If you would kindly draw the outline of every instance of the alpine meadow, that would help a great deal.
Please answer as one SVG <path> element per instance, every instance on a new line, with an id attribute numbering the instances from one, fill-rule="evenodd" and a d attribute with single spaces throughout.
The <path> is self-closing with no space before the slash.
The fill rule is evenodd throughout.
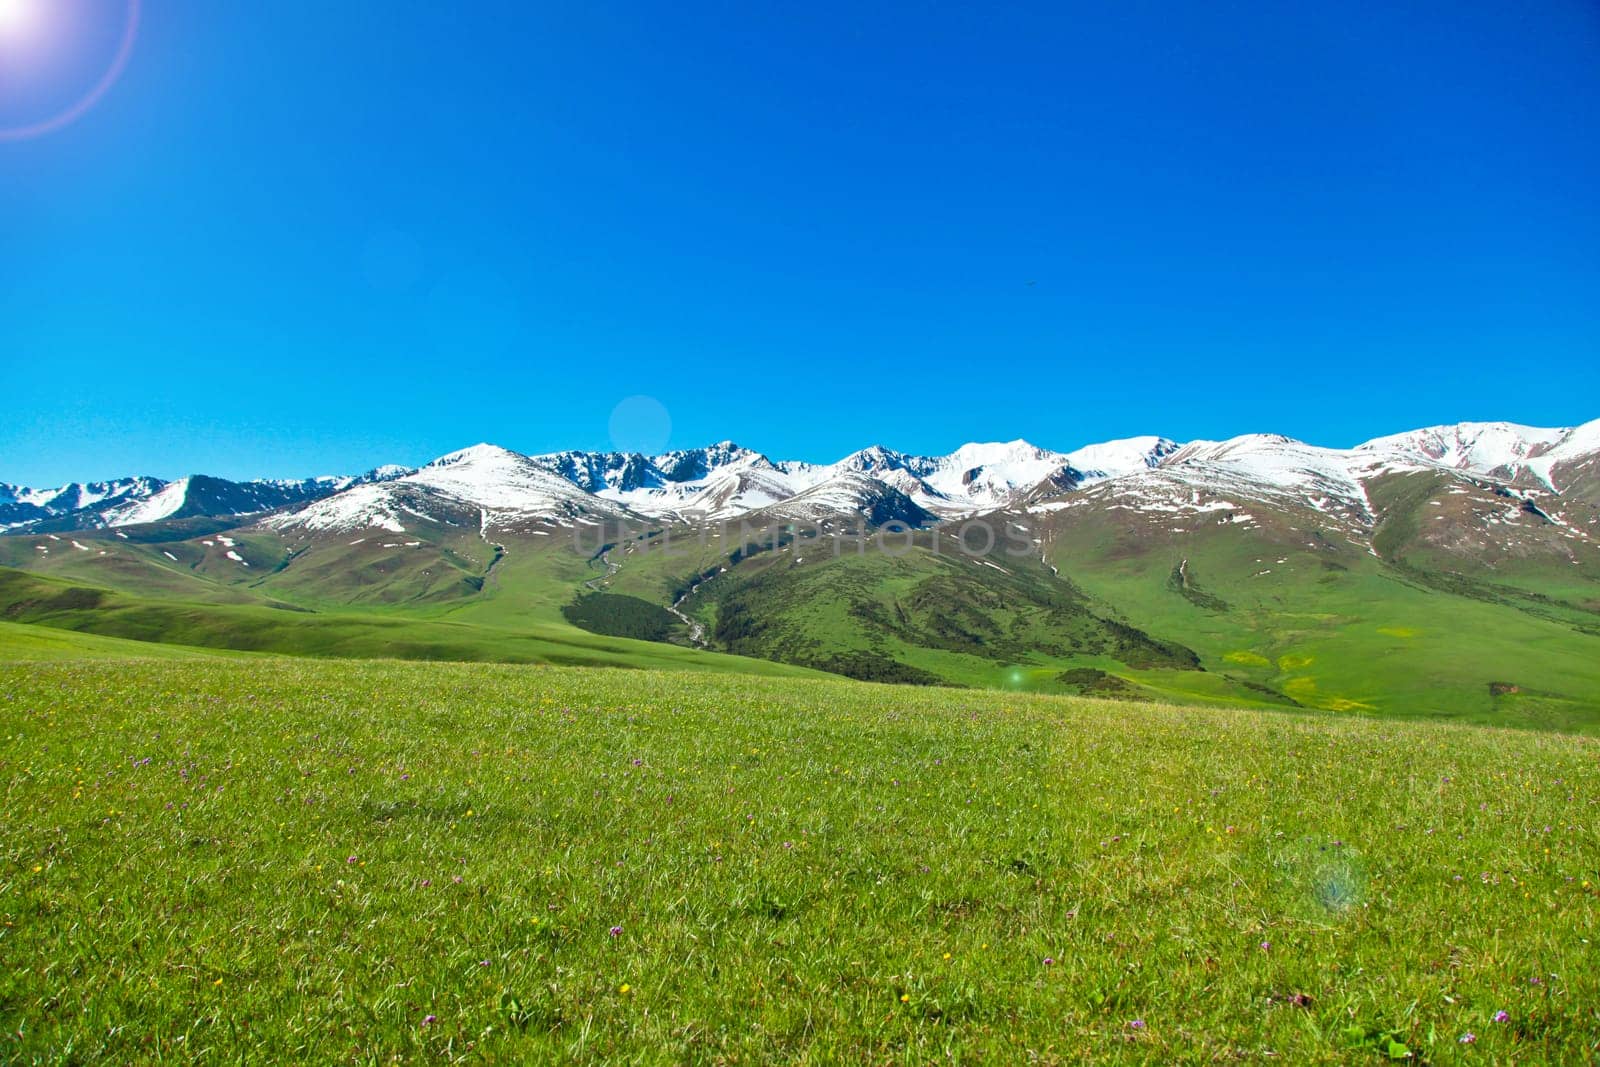
<path id="1" fill-rule="evenodd" d="M 312 3 L 186 5 L 124 0 L 0 0 L 0 1062 L 11 1064 L 1571 1064 L 1600 1062 L 1600 298 L 1598 17 L 1590 5 L 1090 5 L 960 6 Z"/>

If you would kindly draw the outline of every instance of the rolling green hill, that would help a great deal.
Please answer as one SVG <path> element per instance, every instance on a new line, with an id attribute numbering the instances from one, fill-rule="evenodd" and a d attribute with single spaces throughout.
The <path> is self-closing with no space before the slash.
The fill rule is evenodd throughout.
<path id="1" fill-rule="evenodd" d="M 0 567 L 0 621 L 25 624 L 33 642 L 42 641 L 41 631 L 57 629 L 115 639 L 117 646 L 130 653 L 134 644 L 155 654 L 165 645 L 311 656 L 700 669 L 757 674 L 794 675 L 809 673 L 787 665 L 652 642 L 598 636 L 564 624 L 526 625 L 510 630 L 482 624 L 351 611 L 328 613 L 258 604 L 222 604 L 139 597 L 114 590 L 37 577 Z"/>

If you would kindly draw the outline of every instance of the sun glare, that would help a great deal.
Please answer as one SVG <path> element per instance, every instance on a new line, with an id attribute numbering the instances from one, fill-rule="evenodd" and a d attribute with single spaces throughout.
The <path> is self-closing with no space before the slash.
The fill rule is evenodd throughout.
<path id="1" fill-rule="evenodd" d="M 19 36 L 25 33 L 36 23 L 39 13 L 38 0 L 0 0 L 0 34 L 10 37 Z"/>
<path id="2" fill-rule="evenodd" d="M 67 17 L 68 9 L 51 9 L 58 0 L 0 0 L 0 43 L 14 58 L 21 59 L 25 51 L 36 58 L 32 65 L 41 69 L 54 64 L 59 46 L 84 28 L 82 19 Z M 125 68 L 137 37 L 141 0 L 118 0 L 96 12 L 96 18 L 115 17 L 121 22 L 121 33 L 115 50 L 95 81 L 87 85 L 76 101 L 56 113 L 11 126 L 0 124 L 0 142 L 15 142 L 48 134 L 69 125 L 86 113 L 109 91 Z M 71 76 L 75 78 L 92 73 L 93 67 Z"/>

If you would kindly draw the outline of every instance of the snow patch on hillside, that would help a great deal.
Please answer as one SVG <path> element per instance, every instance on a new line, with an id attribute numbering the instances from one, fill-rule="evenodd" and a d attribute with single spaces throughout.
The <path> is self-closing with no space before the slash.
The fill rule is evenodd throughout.
<path id="1" fill-rule="evenodd" d="M 183 478 L 166 485 L 148 498 L 117 506 L 104 514 L 105 524 L 114 527 L 161 521 L 171 516 L 183 507 L 188 495 L 190 479 Z"/>
<path id="2" fill-rule="evenodd" d="M 280 531 L 295 529 L 328 532 L 339 532 L 375 528 L 397 533 L 405 532 L 393 502 L 389 483 L 356 486 L 293 512 L 268 518 L 264 525 Z"/>

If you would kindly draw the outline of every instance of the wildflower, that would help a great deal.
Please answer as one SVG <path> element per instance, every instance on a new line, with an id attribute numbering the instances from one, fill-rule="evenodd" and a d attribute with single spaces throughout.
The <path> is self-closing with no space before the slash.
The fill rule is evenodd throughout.
<path id="1" fill-rule="evenodd" d="M 1053 966 L 1055 962 L 1054 958 L 1046 956 L 1042 961 L 1044 966 Z"/>
<path id="2" fill-rule="evenodd" d="M 433 1014 L 429 1014 L 424 1017 L 421 1024 L 423 1027 L 427 1027 L 436 1023 L 438 1018 Z"/>
<path id="3" fill-rule="evenodd" d="M 223 983 L 223 979 L 220 977 L 213 982 L 213 987 L 220 987 Z"/>
<path id="4" fill-rule="evenodd" d="M 353 855 L 347 858 L 347 863 L 352 865 L 358 863 L 358 857 Z"/>
<path id="5" fill-rule="evenodd" d="M 1459 1043 L 1464 1044 L 1472 1044 L 1476 1042 L 1477 1038 L 1476 1034 L 1469 1032 L 1465 1032 L 1459 1039 Z"/>
<path id="6" fill-rule="evenodd" d="M 1261 950 L 1265 952 L 1270 951 L 1271 947 L 1270 941 L 1262 941 L 1259 946 Z"/>
<path id="7" fill-rule="evenodd" d="M 900 1001 L 903 1003 L 909 1003 L 910 998 L 909 994 L 902 994 L 900 997 Z"/>
<path id="8" fill-rule="evenodd" d="M 1505 1023 L 1509 1021 L 1510 1017 L 1508 1013 L 1504 1009 L 1496 1012 L 1492 1018 L 1495 1023 Z"/>
<path id="9" fill-rule="evenodd" d="M 631 993 L 631 986 L 625 982 L 619 988 L 619 993 L 625 995 Z"/>
<path id="10" fill-rule="evenodd" d="M 623 931 L 623 927 L 620 925 L 614 925 L 609 930 L 609 934 L 613 939 L 621 935 Z"/>
<path id="11" fill-rule="evenodd" d="M 1130 1030 L 1139 1031 L 1145 1029 L 1146 1025 L 1144 1020 L 1140 1019 L 1134 1019 L 1129 1022 L 1128 1026 Z"/>

